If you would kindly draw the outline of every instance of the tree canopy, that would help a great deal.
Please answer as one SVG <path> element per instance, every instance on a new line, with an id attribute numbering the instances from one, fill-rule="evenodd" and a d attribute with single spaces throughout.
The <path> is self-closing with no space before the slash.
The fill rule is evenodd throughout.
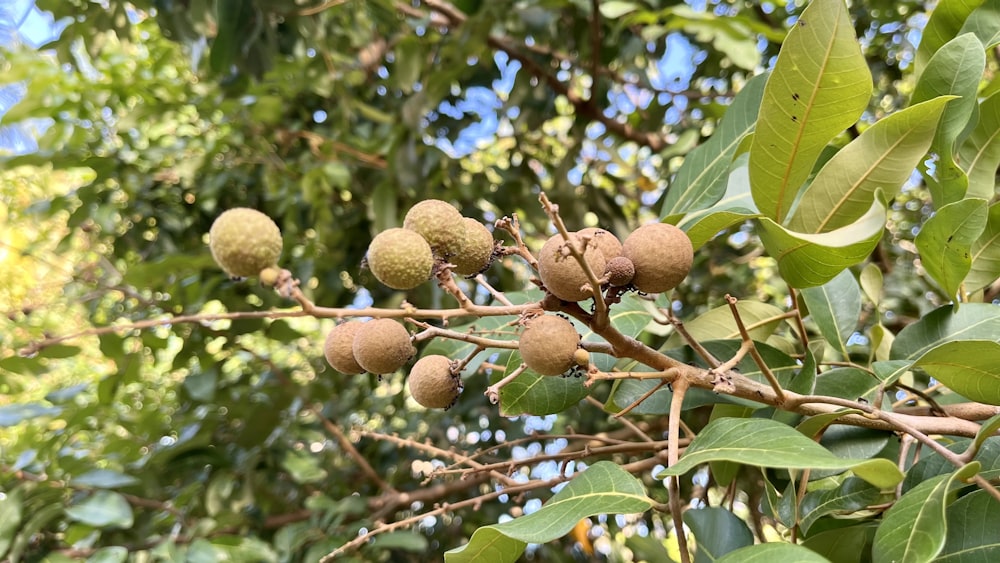
<path id="1" fill-rule="evenodd" d="M 931 12 L 922 2 L 766 2 L 387 0 L 38 0 L 0 7 L 0 213 L 0 557 L 14 561 L 419 561 L 612 560 L 993 561 L 1000 551 L 1000 206 L 997 202 L 1000 14 L 993 3 L 940 0 Z M 458 220 L 437 223 L 458 230 L 464 218 L 490 228 L 494 242 L 487 269 L 459 276 L 456 255 L 433 244 L 433 266 L 415 287 L 390 288 L 367 252 L 375 236 L 403 225 L 408 210 L 424 200 L 446 201 Z M 338 373 L 325 358 L 326 336 L 349 320 L 373 318 L 404 326 L 414 353 L 400 369 L 377 375 Z M 280 228 L 281 259 L 261 275 L 237 280 L 224 273 L 208 232 L 222 212 L 235 208 L 257 209 Z M 665 290 L 639 280 L 684 252 L 644 259 L 628 236 L 651 222 L 677 226 L 693 260 Z M 410 388 L 415 361 L 446 357 L 447 383 L 464 388 L 451 408 L 423 408 Z M 554 331 L 527 353 L 529 327 L 539 318 L 565 319 L 577 336 L 564 356 Z M 600 239 L 624 241 L 631 274 L 614 283 Z M 580 298 L 565 296 L 546 275 L 546 260 L 573 269 Z M 537 349 L 563 373 L 543 375 Z"/>

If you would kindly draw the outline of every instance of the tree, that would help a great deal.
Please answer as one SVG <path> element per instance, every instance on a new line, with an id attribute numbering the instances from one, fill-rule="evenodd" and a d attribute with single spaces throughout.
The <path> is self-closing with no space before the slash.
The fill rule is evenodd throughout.
<path id="1" fill-rule="evenodd" d="M 515 560 L 524 552 L 544 560 L 569 560 L 597 551 L 610 559 L 744 560 L 755 556 L 802 560 L 930 560 L 970 553 L 989 561 L 997 543 L 1000 406 L 1000 240 L 996 195 L 998 100 L 992 69 L 998 24 L 991 7 L 940 1 L 913 46 L 921 5 L 815 0 L 802 9 L 717 3 L 700 10 L 663 2 L 325 2 L 38 2 L 66 27 L 44 52 L 12 46 L 4 53 L 5 79 L 26 89 L 4 120 L 38 132 L 38 151 L 4 155 L 3 199 L 12 233 L 4 242 L 4 305 L 0 553 L 12 560 L 115 559 L 356 560 Z M 444 200 L 494 231 L 494 264 L 471 279 L 455 274 L 440 250 L 429 281 L 400 291 L 380 283 L 362 263 L 373 237 L 401 224 L 408 209 L 427 199 Z M 324 338 L 340 318 L 383 317 L 408 328 L 419 358 L 446 356 L 465 389 L 451 409 L 422 409 L 406 388 L 413 363 L 383 377 L 336 374 L 325 362 Z M 606 234 L 568 235 L 596 225 L 625 239 L 652 218 L 681 227 L 693 248 L 692 270 L 677 288 L 614 286 L 587 256 Z M 234 207 L 257 208 L 281 227 L 281 262 L 258 281 L 231 281 L 213 260 L 207 234 L 219 214 Z M 565 317 L 581 337 L 564 377 L 543 375 L 521 361 L 532 319 Z M 536 266 L 551 235 L 564 267 L 580 268 L 584 298 L 564 297 Z M 688 72 L 672 72 L 680 51 L 693 57 Z"/>

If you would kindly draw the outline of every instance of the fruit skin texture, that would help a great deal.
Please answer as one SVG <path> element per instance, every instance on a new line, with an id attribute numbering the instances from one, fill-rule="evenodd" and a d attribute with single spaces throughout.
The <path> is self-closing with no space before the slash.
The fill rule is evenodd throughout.
<path id="1" fill-rule="evenodd" d="M 451 372 L 451 361 L 448 357 L 441 355 L 430 355 L 422 358 L 416 362 L 410 372 L 407 381 L 410 392 L 416 402 L 427 408 L 448 408 L 454 404 L 462 389 L 461 377 Z"/>
<path id="2" fill-rule="evenodd" d="M 478 274 L 487 268 L 490 264 L 495 244 L 492 234 L 486 226 L 473 218 L 463 218 L 462 224 L 462 236 L 456 252 L 448 260 L 455 265 L 454 272 L 460 275 L 468 276 Z"/>
<path id="3" fill-rule="evenodd" d="M 613 287 L 620 287 L 628 285 L 633 280 L 635 272 L 634 265 L 631 260 L 623 256 L 617 256 L 607 261 L 605 272 L 604 272 L 607 277 L 609 285 Z"/>
<path id="4" fill-rule="evenodd" d="M 538 254 L 538 268 L 539 276 L 546 289 L 561 300 L 575 302 L 591 298 L 591 294 L 580 289 L 583 285 L 589 283 L 586 275 L 580 265 L 565 246 L 567 242 L 561 234 L 557 234 L 547 240 Z M 600 250 L 591 243 L 583 251 L 584 259 L 598 278 L 605 270 L 606 261 Z M 582 241 L 572 234 L 569 239 L 582 250 Z"/>
<path id="5" fill-rule="evenodd" d="M 371 242 L 367 254 L 368 265 L 375 277 L 386 286 L 399 290 L 409 290 L 419 285 L 430 277 L 434 262 L 430 246 L 423 237 L 413 231 L 400 228 L 391 228 L 378 234 Z"/>
<path id="6" fill-rule="evenodd" d="M 256 276 L 264 269 L 276 265 L 281 254 L 283 244 L 280 230 L 273 220 L 262 212 L 249 208 L 239 207 L 226 210 L 214 220 L 209 232 L 211 252 L 216 263 L 231 277 L 243 277 Z"/>
<path id="7" fill-rule="evenodd" d="M 415 351 L 410 341 L 410 335 L 402 324 L 391 319 L 375 319 L 363 323 L 355 335 L 352 346 L 353 355 L 359 366 L 368 372 L 379 375 L 393 373 L 401 367 L 414 355 Z"/>
<path id="8" fill-rule="evenodd" d="M 580 337 L 571 323 L 566 319 L 553 315 L 542 315 L 529 321 L 519 341 L 519 348 L 523 361 L 529 368 L 542 375 L 561 375 L 574 365 Z"/>
<path id="9" fill-rule="evenodd" d="M 353 344 L 356 335 L 365 323 L 357 320 L 352 320 L 335 326 L 327 335 L 324 346 L 324 354 L 327 361 L 334 370 L 347 375 L 363 374 L 366 370 L 357 363 L 353 351 Z"/>
<path id="10" fill-rule="evenodd" d="M 633 262 L 635 273 L 632 283 L 638 291 L 649 293 L 659 293 L 671 290 L 681 283 L 689 273 L 693 263 L 693 245 L 684 231 L 672 225 L 661 223 L 652 223 L 640 227 L 628 236 L 623 244 L 623 255 Z"/>
<path id="11" fill-rule="evenodd" d="M 596 227 L 588 227 L 577 232 L 578 235 L 591 237 L 592 242 L 602 253 L 607 262 L 614 258 L 621 255 L 622 251 L 622 244 L 614 234 L 604 229 Z"/>
<path id="12" fill-rule="evenodd" d="M 404 217 L 403 228 L 416 232 L 424 238 L 438 257 L 448 259 L 458 252 L 463 232 L 459 227 L 463 220 L 461 213 L 453 206 L 445 201 L 434 199 L 420 201 L 410 208 Z"/>

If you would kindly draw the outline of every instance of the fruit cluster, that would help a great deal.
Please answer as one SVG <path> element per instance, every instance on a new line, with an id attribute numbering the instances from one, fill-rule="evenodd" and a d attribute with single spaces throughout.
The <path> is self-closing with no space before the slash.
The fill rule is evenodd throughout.
<path id="1" fill-rule="evenodd" d="M 631 289 L 646 293 L 660 293 L 674 289 L 689 273 L 693 260 L 693 246 L 685 233 L 674 225 L 655 223 L 639 227 L 622 241 L 606 229 L 592 228 L 550 237 L 536 255 L 539 282 L 547 292 L 564 302 L 586 301 L 607 289 L 609 298 Z M 462 216 L 458 210 L 447 202 L 432 199 L 415 204 L 405 215 L 402 228 L 391 228 L 376 235 L 367 250 L 366 264 L 378 281 L 395 290 L 409 290 L 419 285 L 446 267 L 456 274 L 471 276 L 483 272 L 503 249 L 498 247 L 491 232 L 481 222 Z M 332 368 L 344 374 L 390 374 L 402 368 L 416 353 L 407 329 L 399 322 L 385 317 L 367 321 L 351 320 L 337 324 L 327 335 L 323 353 Z M 282 244 L 279 228 L 264 214 L 248 208 L 235 208 L 221 214 L 210 228 L 210 252 L 223 270 L 233 277 L 260 275 L 263 283 L 274 286 Z M 590 366 L 590 355 L 581 345 L 581 337 L 572 323 L 561 315 L 543 314 L 524 319 L 518 347 L 525 366 L 537 373 L 551 377 Z M 455 402 L 463 387 L 457 363 L 442 355 L 428 355 L 414 363 L 407 380 L 412 397 L 426 408 L 448 408 Z"/>
<path id="2" fill-rule="evenodd" d="M 366 262 L 372 273 L 382 284 L 397 290 L 407 290 L 416 287 L 431 277 L 435 263 L 451 263 L 453 272 L 462 275 L 475 275 L 489 267 L 493 257 L 495 245 L 492 233 L 481 223 L 471 218 L 463 217 L 457 209 L 448 203 L 440 200 L 430 199 L 414 205 L 405 215 L 402 228 L 391 228 L 376 235 L 370 244 L 366 257 Z"/>

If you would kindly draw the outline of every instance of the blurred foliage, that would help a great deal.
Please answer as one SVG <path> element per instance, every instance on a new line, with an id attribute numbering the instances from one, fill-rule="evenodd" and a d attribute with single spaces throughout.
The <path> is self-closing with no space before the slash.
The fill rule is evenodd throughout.
<path id="1" fill-rule="evenodd" d="M 379 519 L 402 519 L 428 507 L 417 505 L 374 511 L 381 491 L 329 433 L 327 425 L 397 434 L 446 449 L 499 445 L 544 431 L 614 432 L 620 425 L 584 402 L 556 416 L 502 418 L 481 394 L 489 374 L 471 374 L 461 401 L 448 412 L 415 412 L 398 375 L 381 380 L 336 375 L 322 362 L 322 336 L 333 322 L 301 318 L 218 321 L 89 335 L 24 356 L 15 352 L 32 341 L 94 328 L 180 315 L 282 308 L 289 303 L 250 282 L 232 282 L 211 262 L 205 234 L 217 213 L 233 206 L 255 207 L 275 218 L 285 237 L 284 265 L 302 280 L 305 293 L 319 305 L 450 306 L 450 297 L 429 283 L 403 295 L 378 285 L 360 265 L 372 234 L 397 224 L 413 202 L 432 197 L 447 200 L 486 223 L 515 212 L 533 248 L 551 231 L 536 199 L 543 188 L 572 229 L 598 225 L 622 235 L 655 215 L 685 155 L 711 135 L 736 92 L 755 74 L 769 67 L 804 3 L 537 0 L 440 2 L 257 0 L 36 0 L 65 30 L 40 49 L 10 41 L 0 53 L 3 83 L 24 86 L 18 102 L 2 109 L 3 124 L 32 124 L 38 149 L 2 154 L 0 271 L 0 504 L 0 552 L 12 560 L 58 561 L 91 556 L 124 561 L 122 549 L 146 560 L 315 561 Z M 674 295 L 674 311 L 690 319 L 721 304 L 727 292 L 785 307 L 788 290 L 747 224 L 739 222 L 699 250 L 693 274 Z M 904 106 L 915 86 L 910 67 L 927 14 L 921 1 L 851 3 L 851 15 L 877 90 L 862 120 L 868 124 Z M 948 300 L 920 272 L 911 241 L 933 208 L 927 188 L 915 181 L 890 203 L 889 228 L 874 257 L 885 273 L 884 320 L 893 332 Z M 525 499 L 506 499 L 471 510 L 428 519 L 415 528 L 383 537 L 344 560 L 417 561 L 455 546 L 482 526 L 522 512 Z M 594 517 L 603 532 L 531 548 L 538 561 L 578 561 L 594 537 L 611 560 L 665 555 L 660 514 L 636 522 Z M 392 488 L 416 491 L 442 461 L 429 462 L 385 440 L 351 434 L 355 447 Z M 486 272 L 491 285 L 510 290 L 530 288 L 524 268 L 510 260 Z M 527 440 L 492 457 L 528 457 L 559 441 Z M 518 470 L 518 480 L 554 473 L 555 462 Z M 856 328 L 861 335 L 880 322 L 869 310 Z M 666 498 L 653 474 L 644 475 L 652 496 Z M 641 337 L 656 348 L 666 341 L 655 330 Z M 490 491 L 480 483 L 454 498 Z M 660 415 L 642 421 L 662 434 Z"/>

